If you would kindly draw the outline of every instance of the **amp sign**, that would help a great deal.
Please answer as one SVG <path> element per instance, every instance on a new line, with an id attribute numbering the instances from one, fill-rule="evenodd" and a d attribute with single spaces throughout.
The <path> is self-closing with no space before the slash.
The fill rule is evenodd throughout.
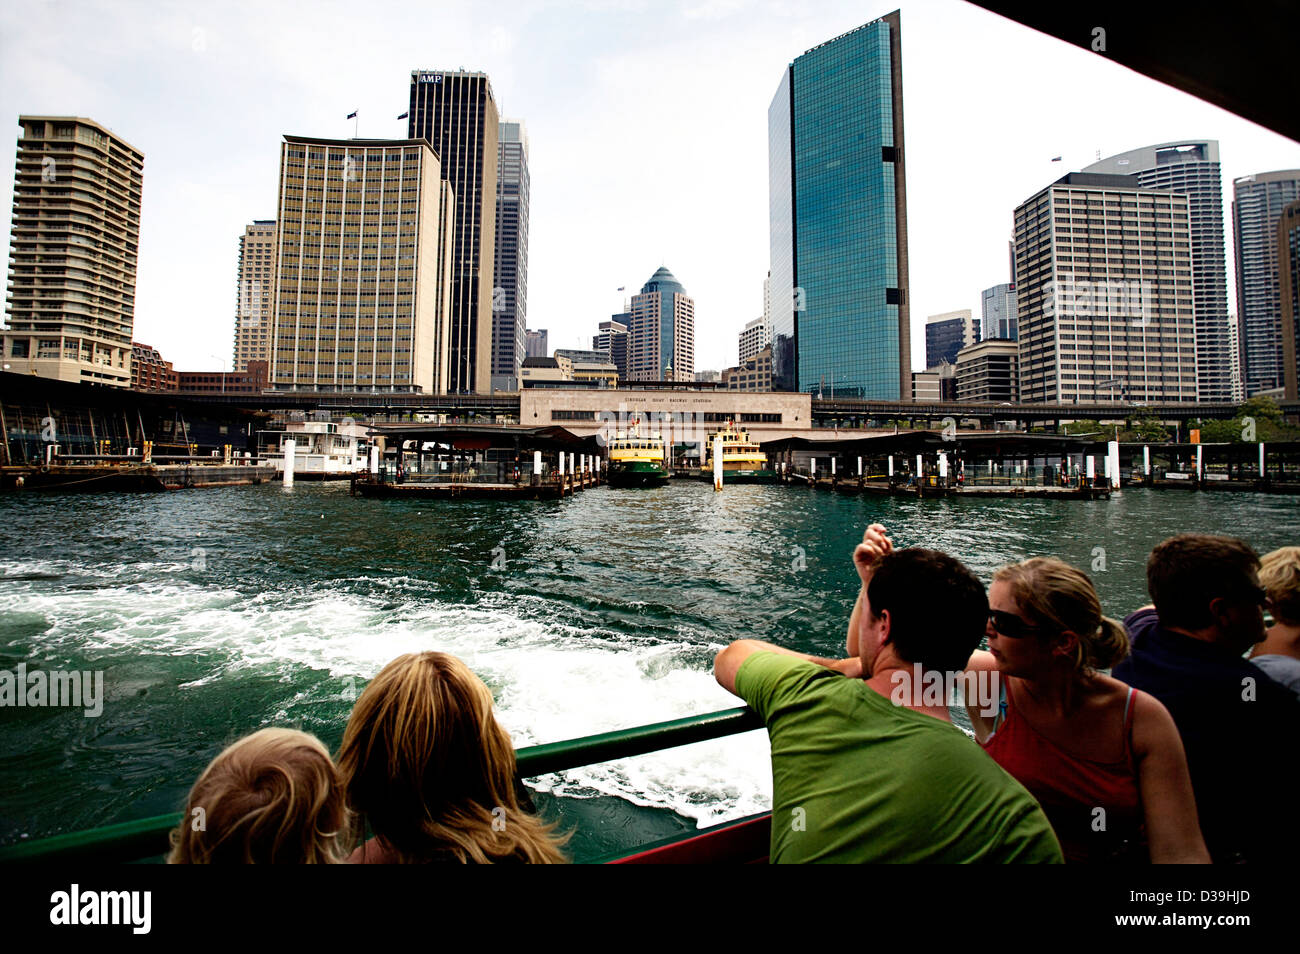
<path id="1" fill-rule="evenodd" d="M 422 83 L 441 83 L 443 78 L 442 74 L 434 73 L 420 73 L 418 76 L 418 81 Z"/>

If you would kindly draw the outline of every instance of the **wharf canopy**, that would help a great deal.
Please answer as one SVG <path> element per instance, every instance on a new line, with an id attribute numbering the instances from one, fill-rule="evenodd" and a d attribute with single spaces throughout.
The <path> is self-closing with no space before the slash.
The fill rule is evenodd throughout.
<path id="1" fill-rule="evenodd" d="M 514 426 L 414 424 L 378 426 L 371 428 L 370 436 L 383 450 L 385 456 L 393 456 L 400 452 L 434 459 L 452 457 L 484 463 L 494 462 L 513 465 L 518 461 L 530 466 L 533 453 L 540 450 L 547 465 L 554 466 L 560 453 L 598 455 L 602 453 L 601 443 L 595 436 L 581 437 L 559 426 L 531 427 Z"/>

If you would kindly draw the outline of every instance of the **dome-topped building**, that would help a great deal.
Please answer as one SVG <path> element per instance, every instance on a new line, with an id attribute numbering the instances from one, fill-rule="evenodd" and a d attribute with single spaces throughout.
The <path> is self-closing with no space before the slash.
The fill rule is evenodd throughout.
<path id="1" fill-rule="evenodd" d="M 666 266 L 661 266 L 642 287 L 641 292 L 632 297 L 629 310 L 628 379 L 645 381 L 678 380 L 692 381 L 694 377 L 694 303 L 683 286 Z"/>

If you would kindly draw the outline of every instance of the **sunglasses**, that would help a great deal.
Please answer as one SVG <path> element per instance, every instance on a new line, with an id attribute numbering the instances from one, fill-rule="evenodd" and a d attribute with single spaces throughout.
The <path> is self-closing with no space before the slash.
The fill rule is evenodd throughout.
<path id="1" fill-rule="evenodd" d="M 1003 611 L 995 610 L 990 610 L 988 619 L 994 630 L 999 634 L 1006 637 L 1018 639 L 1037 634 L 1041 628 L 1030 625 L 1017 615 Z"/>

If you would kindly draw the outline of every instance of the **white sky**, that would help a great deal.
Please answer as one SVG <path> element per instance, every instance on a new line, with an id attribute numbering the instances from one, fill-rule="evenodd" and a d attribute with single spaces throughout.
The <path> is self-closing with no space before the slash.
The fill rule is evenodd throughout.
<path id="1" fill-rule="evenodd" d="M 767 109 L 786 64 L 811 47 L 901 6 L 914 367 L 923 367 L 925 315 L 978 306 L 981 289 L 1008 280 L 1008 247 L 1013 207 L 1056 178 L 1106 155 L 1173 139 L 1219 139 L 1226 207 L 1235 176 L 1300 166 L 1300 145 L 1109 61 L 957 0 L 804 3 L 781 0 L 509 0 L 505 2 L 113 2 L 78 0 L 7 0 L 0 8 L 0 110 L 17 142 L 19 114 L 79 115 L 101 122 L 145 154 L 135 339 L 157 347 L 181 371 L 229 367 L 235 310 L 238 239 L 248 221 L 275 217 L 279 146 L 282 134 L 346 138 L 354 133 L 346 114 L 359 109 L 362 138 L 404 137 L 410 70 L 482 70 L 490 75 L 502 115 L 526 121 L 532 182 L 528 326 L 549 329 L 551 347 L 589 347 L 596 328 L 665 263 L 696 300 L 697 370 L 736 364 L 738 332 L 760 312 L 768 258 Z M 11 209 L 13 175 L 5 173 L 0 204 Z M 1102 24 L 1113 38 L 1125 25 Z M 1225 236 L 1230 279 L 1233 250 Z"/>

